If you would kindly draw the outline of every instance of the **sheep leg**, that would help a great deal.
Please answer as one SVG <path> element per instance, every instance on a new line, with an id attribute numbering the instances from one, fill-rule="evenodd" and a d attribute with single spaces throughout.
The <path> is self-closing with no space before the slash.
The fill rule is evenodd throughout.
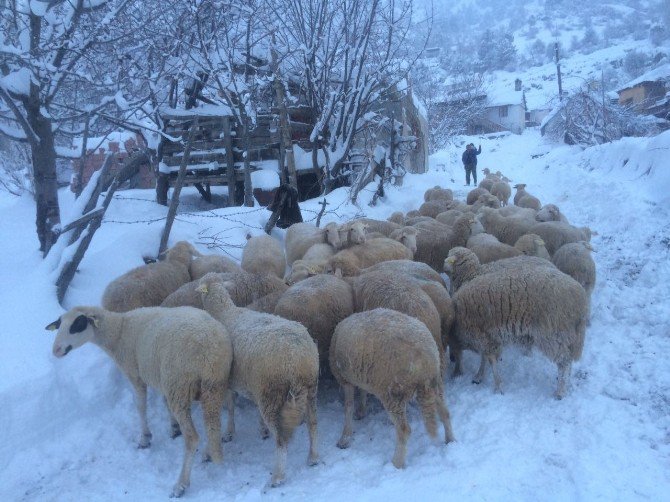
<path id="1" fill-rule="evenodd" d="M 225 398 L 225 404 L 227 408 L 228 412 L 227 421 L 227 427 L 225 432 L 222 438 L 223 442 L 229 442 L 232 440 L 235 430 L 234 416 L 235 400 L 235 396 L 233 391 L 229 389 L 226 393 Z"/>
<path id="2" fill-rule="evenodd" d="M 421 385 L 417 390 L 417 401 L 419 405 L 426 430 L 431 438 L 435 438 L 437 435 L 437 426 L 435 418 L 436 404 L 435 393 L 428 382 L 424 385 Z"/>
<path id="3" fill-rule="evenodd" d="M 147 414 L 147 386 L 140 380 L 139 379 L 131 381 L 135 391 L 136 404 L 140 418 L 142 433 L 138 444 L 138 448 L 142 449 L 150 447 L 152 436 L 148 425 Z"/>
<path id="4" fill-rule="evenodd" d="M 480 384 L 484 378 L 485 377 L 486 363 L 486 355 L 482 353 L 480 360 L 480 365 L 478 371 L 474 377 L 472 381 L 472 383 L 476 384 Z"/>
<path id="5" fill-rule="evenodd" d="M 276 442 L 275 459 L 275 463 L 270 482 L 270 487 L 276 487 L 281 485 L 285 479 L 285 471 L 287 456 L 287 445 L 288 441 L 285 434 L 283 434 L 281 423 L 281 410 L 272 404 L 260 408 L 262 418 L 275 438 Z"/>
<path id="6" fill-rule="evenodd" d="M 259 433 L 261 437 L 261 439 L 266 440 L 270 436 L 270 432 L 262 415 L 262 413 L 259 417 Z"/>
<path id="7" fill-rule="evenodd" d="M 171 497 L 180 497 L 185 491 L 190 484 L 190 475 L 199 439 L 198 435 L 193 423 L 190 411 L 190 402 L 185 405 L 177 404 L 171 401 L 170 406 L 178 422 L 184 437 L 184 442 L 185 446 L 183 463 L 180 475 L 176 484 L 174 485 Z"/>
<path id="8" fill-rule="evenodd" d="M 217 385 L 211 385 L 203 384 L 202 388 L 201 402 L 207 438 L 207 449 L 203 459 L 206 461 L 211 461 L 215 463 L 221 463 L 223 459 L 223 454 L 221 444 L 221 412 L 223 404 L 226 398 L 227 392 L 220 383 Z"/>
<path id="9" fill-rule="evenodd" d="M 463 375 L 462 366 L 462 350 L 457 350 L 450 346 L 449 351 L 450 360 L 454 363 L 454 368 L 451 377 L 454 378 Z"/>
<path id="10" fill-rule="evenodd" d="M 166 397 L 164 400 L 165 404 L 170 416 L 170 435 L 171 439 L 174 439 L 181 435 L 181 431 L 178 423 L 176 419 L 172 413 L 168 405 Z"/>
<path id="11" fill-rule="evenodd" d="M 435 400 L 438 414 L 443 425 L 444 429 L 445 439 L 445 444 L 456 440 L 451 426 L 450 415 L 447 407 L 444 401 L 443 392 L 442 388 L 438 388 L 434 390 L 435 394 Z"/>
<path id="12" fill-rule="evenodd" d="M 503 394 L 502 387 L 502 380 L 498 368 L 497 364 L 498 356 L 497 354 L 488 354 L 486 358 L 490 364 L 492 370 L 494 382 L 494 392 L 496 393 Z"/>
<path id="13" fill-rule="evenodd" d="M 383 404 L 395 426 L 396 432 L 396 446 L 392 462 L 395 467 L 400 469 L 405 467 L 406 448 L 411 429 L 406 416 L 406 400 L 400 400 L 392 398 L 383 400 Z"/>
<path id="14" fill-rule="evenodd" d="M 308 391 L 308 400 L 306 414 L 309 437 L 309 447 L 308 464 L 312 466 L 318 464 L 319 458 L 317 447 L 317 388 L 315 386 Z"/>
<path id="15" fill-rule="evenodd" d="M 359 387 L 358 392 L 358 398 L 356 401 L 356 406 L 354 414 L 354 420 L 361 420 L 367 416 L 367 392 Z"/>
<path id="16" fill-rule="evenodd" d="M 350 446 L 353 432 L 353 421 L 354 399 L 355 388 L 352 384 L 344 383 L 343 386 L 344 393 L 345 423 L 341 436 L 337 443 L 338 448 L 345 449 Z"/>
<path id="17" fill-rule="evenodd" d="M 571 372 L 571 361 L 562 361 L 557 363 L 558 371 L 558 385 L 557 390 L 555 395 L 556 399 L 562 399 L 566 395 L 567 389 L 569 385 Z"/>

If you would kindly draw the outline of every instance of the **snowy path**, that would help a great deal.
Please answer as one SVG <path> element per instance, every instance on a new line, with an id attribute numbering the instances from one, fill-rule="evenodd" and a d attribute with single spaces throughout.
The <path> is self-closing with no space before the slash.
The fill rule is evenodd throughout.
<path id="1" fill-rule="evenodd" d="M 396 500 L 463 497 L 480 500 L 670 499 L 670 369 L 665 358 L 670 351 L 670 225 L 667 173 L 652 178 L 620 166 L 631 151 L 642 149 L 644 139 L 587 151 L 546 145 L 532 130 L 524 135 L 482 140 L 481 168 L 499 169 L 545 201 L 557 203 L 573 224 L 590 226 L 599 233 L 593 238 L 598 278 L 583 358 L 573 368 L 573 389 L 563 402 L 553 400 L 556 368 L 538 354 L 528 357 L 513 349 L 504 352 L 501 366 L 505 395 L 493 395 L 490 375 L 480 387 L 469 383 L 479 361 L 474 354 L 466 353 L 464 377 L 446 383 L 446 394 L 457 442 L 446 446 L 430 443 L 415 407 L 410 407 L 411 428 L 406 469 L 398 472 L 390 463 L 393 447 L 393 428 L 376 401 L 367 419 L 355 423 L 354 441 L 349 451 L 335 448 L 344 417 L 336 386 L 323 382 L 319 400 L 320 466 L 307 468 L 307 433 L 301 427 L 290 445 L 286 486 L 261 494 L 272 465 L 273 443 L 258 438 L 256 409 L 244 401 L 239 409 L 235 441 L 224 446 L 224 465 L 196 464 L 185 500 L 233 499 L 238 500 Z M 168 439 L 168 416 L 157 394 L 150 397 L 149 416 L 155 437 L 150 450 L 135 449 L 138 423 L 129 384 L 100 350 L 90 345 L 57 362 L 50 354 L 53 336 L 42 329 L 60 313 L 34 251 L 32 204 L 1 195 L 0 206 L 4 217 L 0 222 L 5 267 L 0 295 L 7 347 L 0 356 L 0 500 L 164 500 L 176 478 L 182 453 L 182 441 Z M 117 224 L 104 225 L 79 273 L 67 302 L 96 304 L 106 282 L 130 267 L 141 253 L 151 253 L 161 223 Z M 444 151 L 432 157 L 433 165 L 444 164 L 456 177 L 454 185 L 444 182 L 449 174 L 435 169 L 425 176 L 408 176 L 403 187 L 388 190 L 388 200 L 372 210 L 360 205 L 370 217 L 418 207 L 424 190 L 436 184 L 452 187 L 462 199 L 465 195 L 457 151 Z M 187 214 L 176 224 L 174 237 L 196 240 L 206 226 L 225 232 L 230 242 L 242 242 L 244 231 L 237 222 Z M 110 218 L 117 221 L 160 217 L 162 209 L 140 200 L 113 205 Z M 355 207 L 339 206 L 338 217 L 349 217 L 359 212 Z M 268 215 L 252 211 L 244 220 L 254 224 Z M 135 192 L 138 198 L 152 199 L 149 192 Z M 195 426 L 203 430 L 199 409 Z M 337 207 L 341 193 L 330 200 Z"/>

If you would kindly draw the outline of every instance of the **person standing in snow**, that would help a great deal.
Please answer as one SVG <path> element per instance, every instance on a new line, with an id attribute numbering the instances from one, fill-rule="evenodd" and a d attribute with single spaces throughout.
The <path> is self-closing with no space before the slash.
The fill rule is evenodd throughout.
<path id="1" fill-rule="evenodd" d="M 473 143 L 469 143 L 471 144 L 466 145 L 466 149 L 462 156 L 462 161 L 464 165 L 466 176 L 466 186 L 470 186 L 470 176 L 472 173 L 474 185 L 477 186 L 477 175 L 476 171 L 477 161 L 477 155 L 481 154 L 481 146 L 480 144 L 478 150 L 476 150 Z"/>

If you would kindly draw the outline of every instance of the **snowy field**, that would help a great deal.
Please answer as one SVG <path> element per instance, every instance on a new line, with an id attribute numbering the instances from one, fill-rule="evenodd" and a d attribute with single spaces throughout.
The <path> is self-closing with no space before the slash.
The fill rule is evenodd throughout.
<path id="1" fill-rule="evenodd" d="M 307 431 L 301 426 L 289 447 L 286 485 L 263 493 L 273 461 L 274 441 L 259 439 L 256 412 L 251 403 L 240 401 L 235 439 L 224 446 L 224 464 L 195 464 L 185 500 L 420 500 L 443 499 L 507 500 L 670 500 L 670 367 L 665 358 L 670 352 L 670 162 L 670 132 L 653 139 L 630 139 L 587 150 L 546 144 L 535 130 L 521 135 L 463 139 L 483 146 L 479 166 L 502 171 L 515 182 L 524 182 L 541 201 L 557 203 L 573 224 L 592 227 L 598 277 L 582 360 L 573 366 L 572 389 L 563 402 L 554 400 L 556 367 L 536 352 L 530 358 L 515 350 L 507 350 L 500 365 L 506 394 L 493 395 L 490 373 L 482 386 L 469 383 L 479 363 L 475 354 L 465 353 L 465 376 L 446 382 L 446 396 L 457 441 L 447 446 L 430 442 L 414 404 L 409 409 L 411 427 L 406 470 L 398 471 L 391 464 L 395 431 L 380 406 L 374 401 L 368 418 L 356 423 L 352 446 L 346 451 L 335 447 L 343 422 L 343 409 L 336 384 L 321 382 L 319 400 L 319 442 L 322 464 L 307 467 Z M 180 468 L 183 442 L 168 438 L 168 415 L 158 394 L 149 395 L 149 418 L 154 437 L 150 450 L 136 449 L 139 425 L 130 385 L 99 348 L 88 344 L 59 361 L 50 354 L 54 334 L 43 329 L 63 312 L 55 300 L 51 263 L 40 260 L 34 226 L 34 204 L 28 196 L 18 198 L 0 192 L 0 255 L 3 265 L 0 293 L 5 343 L 0 358 L 0 497 L 2 501 L 166 500 Z M 142 256 L 156 253 L 166 209 L 153 203 L 153 191 L 119 192 L 66 297 L 66 306 L 98 303 L 106 283 L 142 261 Z M 367 204 L 373 189 L 362 194 L 360 208 L 343 203 L 347 195 L 342 189 L 329 196 L 327 222 L 362 215 L 381 217 L 419 207 L 424 190 L 436 184 L 454 189 L 460 199 L 466 197 L 459 146 L 433 155 L 429 174 L 407 176 L 403 187 L 388 189 L 386 200 L 371 210 Z M 205 209 L 188 190 L 170 241 L 189 239 L 205 253 L 212 236 L 229 245 L 229 253 L 239 258 L 247 229 L 259 234 L 269 214 L 265 209 Z M 61 193 L 64 223 L 74 203 L 70 192 Z M 305 220 L 315 217 L 316 201 L 303 204 Z M 196 427 L 203 432 L 201 415 L 196 407 Z"/>

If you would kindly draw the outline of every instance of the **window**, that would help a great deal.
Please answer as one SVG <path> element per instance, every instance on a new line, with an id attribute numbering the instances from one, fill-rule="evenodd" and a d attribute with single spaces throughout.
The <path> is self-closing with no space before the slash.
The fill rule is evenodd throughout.
<path id="1" fill-rule="evenodd" d="M 499 117 L 507 117 L 508 115 L 508 106 L 503 106 L 499 107 Z"/>

